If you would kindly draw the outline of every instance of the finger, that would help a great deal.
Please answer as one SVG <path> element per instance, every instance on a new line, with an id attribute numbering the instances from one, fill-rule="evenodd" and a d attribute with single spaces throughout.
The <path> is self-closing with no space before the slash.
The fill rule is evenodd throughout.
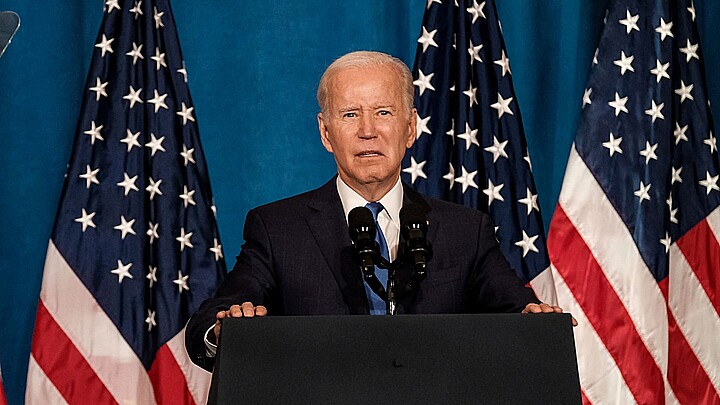
<path id="1" fill-rule="evenodd" d="M 214 328 L 215 342 L 212 343 L 215 343 L 219 342 L 219 337 L 221 326 L 219 319 L 216 323 Z"/>
<path id="2" fill-rule="evenodd" d="M 254 305 L 250 302 L 245 302 L 241 305 L 242 311 L 242 316 L 247 317 L 254 317 L 255 313 L 255 309 Z"/>
<path id="3" fill-rule="evenodd" d="M 578 322 L 577 322 L 576 318 L 572 317 L 572 326 L 574 327 L 578 326 Z"/>
<path id="4" fill-rule="evenodd" d="M 240 305 L 234 304 L 236 305 L 232 305 L 228 311 L 228 315 L 231 317 L 242 317 L 243 315 L 243 311 Z"/>
<path id="5" fill-rule="evenodd" d="M 216 320 L 219 320 L 225 318 L 227 315 L 226 311 L 218 311 L 216 315 Z"/>
<path id="6" fill-rule="evenodd" d="M 255 309 L 255 315 L 261 317 L 265 316 L 267 315 L 267 311 L 266 307 L 262 306 L 257 306 Z"/>
<path id="7" fill-rule="evenodd" d="M 528 304 L 522 312 L 523 313 L 540 313 L 543 311 L 539 308 L 541 307 L 537 304 L 531 303 L 532 304 Z"/>

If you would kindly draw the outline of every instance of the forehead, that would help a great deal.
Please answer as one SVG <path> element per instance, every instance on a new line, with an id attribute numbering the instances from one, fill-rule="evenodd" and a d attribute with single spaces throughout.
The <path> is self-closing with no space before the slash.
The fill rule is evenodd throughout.
<path id="1" fill-rule="evenodd" d="M 402 100 L 402 78 L 398 71 L 389 65 L 378 65 L 380 66 L 350 67 L 338 71 L 332 76 L 329 85 L 328 97 L 331 103 L 337 102 L 342 103 L 355 102 L 362 103 L 366 102 L 400 104 Z"/>

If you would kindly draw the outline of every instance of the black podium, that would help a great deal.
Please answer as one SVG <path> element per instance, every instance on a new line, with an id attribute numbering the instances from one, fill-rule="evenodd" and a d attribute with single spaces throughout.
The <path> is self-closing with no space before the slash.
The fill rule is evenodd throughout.
<path id="1" fill-rule="evenodd" d="M 274 317 L 224 320 L 216 364 L 210 391 L 209 404 L 552 404 L 581 404 L 581 398 L 570 314 L 489 314 L 482 315 L 323 316 L 303 317 Z"/>

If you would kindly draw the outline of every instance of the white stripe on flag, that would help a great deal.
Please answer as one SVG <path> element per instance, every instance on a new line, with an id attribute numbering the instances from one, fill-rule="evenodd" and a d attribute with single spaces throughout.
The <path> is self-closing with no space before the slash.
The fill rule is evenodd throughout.
<path id="1" fill-rule="evenodd" d="M 669 297 L 669 306 L 683 334 L 711 381 L 716 391 L 720 392 L 720 343 L 716 339 L 720 334 L 720 321 L 705 291 L 679 248 L 673 243 L 670 250 Z"/>
<path id="2" fill-rule="evenodd" d="M 562 277 L 553 266 L 551 266 L 556 284 L 557 296 L 561 306 L 566 312 L 570 312 L 578 322 L 578 326 L 574 328 L 575 341 L 579 373 L 581 385 L 586 396 L 593 403 L 599 404 L 608 399 L 612 398 L 612 403 L 619 404 L 631 404 L 635 402 L 633 395 L 626 384 L 614 360 L 608 352 L 605 346 L 587 318 Z"/>
<path id="3" fill-rule="evenodd" d="M 60 393 L 37 363 L 31 353 L 28 365 L 27 382 L 25 401 L 25 405 L 66 405 L 67 403 Z"/>
<path id="4" fill-rule="evenodd" d="M 177 335 L 167 342 L 167 345 L 183 373 L 186 376 L 188 388 L 196 404 L 205 404 L 208 397 L 208 393 L 212 374 L 194 364 L 189 357 L 186 350 L 184 341 L 185 337 L 185 327 Z"/>
<path id="5" fill-rule="evenodd" d="M 154 392 L 147 372 L 135 353 L 97 302 L 67 263 L 51 240 L 47 254 L 40 297 L 50 313 L 58 324 L 65 332 L 110 392 L 119 403 L 130 403 L 155 404 Z"/>
<path id="6" fill-rule="evenodd" d="M 558 305 L 554 277 L 550 267 L 549 267 L 530 280 L 530 284 L 537 296 L 542 302 L 554 305 Z"/>

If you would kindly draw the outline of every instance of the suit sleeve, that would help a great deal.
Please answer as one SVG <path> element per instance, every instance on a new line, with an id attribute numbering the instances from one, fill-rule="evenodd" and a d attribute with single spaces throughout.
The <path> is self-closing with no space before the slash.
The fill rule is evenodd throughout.
<path id="1" fill-rule="evenodd" d="M 276 285 L 271 244 L 267 230 L 260 214 L 257 210 L 251 210 L 247 216 L 243 234 L 245 242 L 242 247 L 234 267 L 213 297 L 204 301 L 194 315 L 190 318 L 186 330 L 186 348 L 193 362 L 205 369 L 211 371 L 214 366 L 214 358 L 206 356 L 205 333 L 215 322 L 217 312 L 229 309 L 230 306 L 247 302 L 252 302 L 255 306 L 262 305 L 267 306 L 269 315 L 278 310 L 274 294 Z"/>
<path id="2" fill-rule="evenodd" d="M 473 282 L 472 293 L 475 305 L 479 312 L 521 312 L 527 304 L 540 302 L 531 288 L 525 286 L 511 267 L 501 251 L 494 232 L 494 226 L 489 216 L 483 215 L 478 232 L 477 260 L 475 270 L 472 278 Z"/>

